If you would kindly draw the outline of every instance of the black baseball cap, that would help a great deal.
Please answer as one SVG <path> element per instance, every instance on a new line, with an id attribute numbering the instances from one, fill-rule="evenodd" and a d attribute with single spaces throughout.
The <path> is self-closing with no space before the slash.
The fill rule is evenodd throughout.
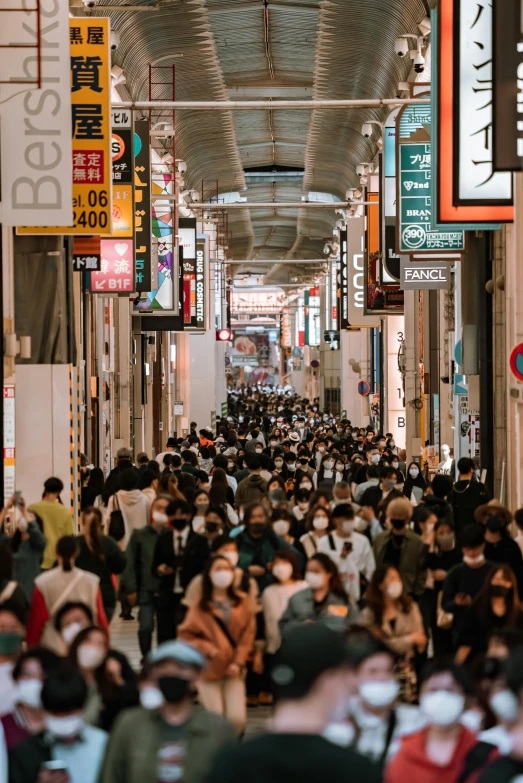
<path id="1" fill-rule="evenodd" d="M 335 631 L 321 623 L 299 626 L 289 633 L 284 639 L 278 655 L 278 662 L 271 672 L 271 677 L 277 689 L 277 697 L 285 699 L 296 699 L 304 697 L 310 690 L 318 678 L 326 671 L 350 664 L 351 658 L 346 640 L 342 633 Z"/>

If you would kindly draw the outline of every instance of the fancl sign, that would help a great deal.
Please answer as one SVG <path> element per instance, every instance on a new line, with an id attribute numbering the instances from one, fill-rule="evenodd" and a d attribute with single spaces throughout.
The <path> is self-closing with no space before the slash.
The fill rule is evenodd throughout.
<path id="1" fill-rule="evenodd" d="M 400 287 L 403 290 L 432 290 L 449 289 L 451 284 L 450 269 L 450 264 L 444 261 L 438 262 L 422 262 L 410 261 L 410 256 L 400 255 L 401 282 Z"/>

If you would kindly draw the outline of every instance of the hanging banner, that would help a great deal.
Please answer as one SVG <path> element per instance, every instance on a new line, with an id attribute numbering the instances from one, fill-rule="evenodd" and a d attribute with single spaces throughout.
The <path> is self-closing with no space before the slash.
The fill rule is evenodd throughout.
<path id="1" fill-rule="evenodd" d="M 152 252 L 151 177 L 151 160 L 149 126 L 149 119 L 145 119 L 134 122 L 134 188 L 135 210 L 135 271 L 136 277 L 134 289 L 138 292 L 150 292 L 152 288 Z"/>
<path id="2" fill-rule="evenodd" d="M 110 45 L 109 19 L 105 18 L 92 19 L 76 17 L 70 20 L 70 72 L 71 86 L 68 101 L 71 105 L 72 123 L 72 191 L 73 221 L 71 225 L 47 227 L 39 226 L 27 227 L 27 224 L 17 229 L 18 234 L 89 234 L 105 234 L 111 231 L 111 182 Z"/>
<path id="3" fill-rule="evenodd" d="M 133 174 L 134 159 L 133 148 L 132 112 L 128 110 L 112 110 L 111 114 L 112 122 L 111 150 L 112 162 L 112 180 L 113 184 L 112 199 L 112 230 L 109 236 L 114 237 L 132 238 L 134 234 Z"/>
<path id="4" fill-rule="evenodd" d="M 380 253 L 380 224 L 379 193 L 370 191 L 366 196 L 369 203 L 366 209 L 366 229 L 365 238 L 366 242 L 364 260 L 364 311 L 366 315 L 378 314 L 383 315 L 391 313 L 403 313 L 404 297 L 397 282 L 390 280 L 390 274 L 386 281 Z"/>
<path id="5" fill-rule="evenodd" d="M 523 47 L 521 43 L 520 16 L 520 0 L 499 0 L 493 4 L 493 107 L 493 158 L 495 171 L 521 171 L 523 155 L 523 127 L 518 109 L 520 105 L 518 101 L 521 80 L 523 76 Z"/>
<path id="6" fill-rule="evenodd" d="M 72 225 L 73 219 L 70 60 L 69 29 L 69 5 L 64 2 L 46 3 L 44 22 L 42 7 L 31 13 L 28 9 L 23 13 L 11 12 L 2 14 L 2 43 L 7 49 L 2 61 L 2 80 L 11 84 L 0 84 L 0 97 L 3 102 L 0 107 L 1 125 L 1 196 L 2 208 L 1 221 L 6 226 L 16 226 L 23 223 L 28 226 Z M 39 34 L 43 51 L 39 59 L 36 49 Z M 33 89 L 37 81 L 39 67 L 41 71 L 41 89 Z M 43 55 L 46 50 L 52 49 L 52 57 Z M 39 12 L 43 17 L 39 23 Z M 16 7 L 24 7 L 21 2 Z"/>
<path id="7" fill-rule="evenodd" d="M 3 489 L 4 497 L 4 502 L 13 496 L 15 491 L 15 461 L 16 457 L 15 444 L 15 386 L 10 384 L 3 385 L 3 455 L 4 485 Z"/>
<path id="8" fill-rule="evenodd" d="M 365 292 L 364 279 L 364 229 L 365 219 L 361 218 L 352 218 L 347 222 L 347 232 L 340 232 L 340 253 L 342 268 L 344 264 L 346 268 L 347 292 L 347 328 L 373 328 L 381 326 L 379 317 L 364 314 L 364 296 Z"/>
<path id="9" fill-rule="evenodd" d="M 90 273 L 90 290 L 94 293 L 114 294 L 133 293 L 134 287 L 133 241 L 109 239 L 101 239 L 101 266 L 100 271 Z"/>
<path id="10" fill-rule="evenodd" d="M 439 223 L 476 223 L 509 222 L 513 220 L 512 183 L 510 173 L 495 172 L 493 166 L 492 113 L 492 4 L 479 4 L 474 0 L 441 0 L 439 7 L 437 100 L 438 128 L 436 170 L 437 219 Z"/>
<path id="11" fill-rule="evenodd" d="M 183 250 L 183 315 L 184 327 L 188 329 L 196 328 L 196 258 L 197 254 L 196 237 L 196 219 L 190 218 L 179 218 L 178 225 L 178 237 L 179 245 Z"/>
<path id="12" fill-rule="evenodd" d="M 347 256 L 347 228 L 340 230 L 340 267 L 338 273 L 339 304 L 338 308 L 339 314 L 339 318 L 338 325 L 340 330 L 344 330 L 349 327 L 348 310 L 348 279 Z"/>

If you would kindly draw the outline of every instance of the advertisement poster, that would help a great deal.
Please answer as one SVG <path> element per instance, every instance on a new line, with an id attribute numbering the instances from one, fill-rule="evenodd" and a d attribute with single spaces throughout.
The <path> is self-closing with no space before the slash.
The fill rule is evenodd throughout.
<path id="1" fill-rule="evenodd" d="M 240 330 L 233 332 L 232 344 L 227 353 L 233 369 L 233 376 L 238 374 L 239 369 L 243 368 L 245 375 L 245 382 L 250 383 L 261 383 L 274 385 L 278 383 L 279 352 L 277 343 L 269 342 L 269 333 L 247 334 Z"/>
<path id="2" fill-rule="evenodd" d="M 90 274 L 90 292 L 107 294 L 132 293 L 134 288 L 133 241 L 102 239 L 101 244 L 101 270 Z"/>

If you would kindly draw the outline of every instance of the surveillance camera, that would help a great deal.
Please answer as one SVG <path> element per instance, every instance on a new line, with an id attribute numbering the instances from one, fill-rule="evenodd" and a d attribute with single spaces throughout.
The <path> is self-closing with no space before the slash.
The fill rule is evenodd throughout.
<path id="1" fill-rule="evenodd" d="M 113 51 L 117 49 L 120 43 L 120 35 L 119 31 L 111 30 L 110 35 L 110 47 Z"/>
<path id="2" fill-rule="evenodd" d="M 335 224 L 336 228 L 340 229 L 340 230 L 345 228 L 345 220 L 343 219 L 338 219 Z"/>
<path id="3" fill-rule="evenodd" d="M 395 50 L 396 54 L 400 57 L 405 57 L 409 52 L 409 46 L 408 42 L 406 38 L 401 37 L 396 39 L 395 44 Z"/>
<path id="4" fill-rule="evenodd" d="M 414 71 L 417 73 L 421 73 L 424 71 L 425 65 L 425 59 L 423 55 L 418 52 L 414 60 Z"/>
<path id="5" fill-rule="evenodd" d="M 329 256 L 332 250 L 332 247 L 330 243 L 326 243 L 324 246 L 323 250 L 323 254 L 326 256 Z"/>
<path id="6" fill-rule="evenodd" d="M 83 0 L 83 3 L 86 8 L 92 8 L 99 4 L 99 0 Z"/>
<path id="7" fill-rule="evenodd" d="M 368 123 L 363 123 L 361 131 L 363 137 L 368 138 L 372 137 L 372 124 L 367 122 Z"/>
<path id="8" fill-rule="evenodd" d="M 356 189 L 354 188 L 350 188 L 346 191 L 345 196 L 345 198 L 348 200 L 352 200 L 355 196 Z"/>
<path id="9" fill-rule="evenodd" d="M 199 201 L 200 197 L 199 191 L 197 190 L 191 190 L 189 195 L 190 195 L 191 200 L 196 203 L 197 202 Z"/>
<path id="10" fill-rule="evenodd" d="M 186 172 L 188 167 L 186 162 L 183 160 L 179 160 L 177 163 L 177 169 L 180 174 L 182 174 Z"/>
<path id="11" fill-rule="evenodd" d="M 356 174 L 361 177 L 363 175 L 365 175 L 367 168 L 364 164 L 358 164 L 356 167 Z"/>
<path id="12" fill-rule="evenodd" d="M 355 200 L 359 200 L 362 196 L 362 192 L 360 189 L 356 189 L 354 192 L 354 198 Z"/>

